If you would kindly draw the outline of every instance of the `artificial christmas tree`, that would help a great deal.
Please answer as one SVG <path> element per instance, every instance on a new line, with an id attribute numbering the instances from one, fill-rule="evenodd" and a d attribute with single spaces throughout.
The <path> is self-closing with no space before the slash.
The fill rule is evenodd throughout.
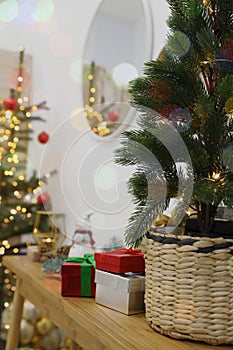
<path id="1" fill-rule="evenodd" d="M 24 48 L 19 48 L 19 66 L 14 80 L 15 89 L 11 89 L 8 97 L 0 99 L 0 278 L 0 317 L 3 309 L 9 307 L 15 288 L 15 282 L 7 269 L 5 269 L 1 262 L 4 254 L 14 254 L 19 253 L 20 248 L 25 248 L 25 244 L 20 244 L 20 238 L 16 245 L 11 243 L 10 238 L 14 236 L 19 236 L 24 233 L 32 233 L 33 225 L 36 211 L 42 207 L 37 198 L 42 186 L 46 184 L 48 179 L 54 172 L 46 174 L 41 178 L 37 178 L 35 170 L 30 178 L 28 178 L 27 170 L 28 160 L 27 154 L 28 144 L 31 139 L 32 129 L 32 120 L 45 121 L 39 116 L 33 114 L 40 109 L 48 109 L 45 101 L 35 105 L 29 105 L 29 96 L 23 96 L 24 81 L 24 77 L 28 78 L 27 73 L 24 67 Z"/>
<path id="2" fill-rule="evenodd" d="M 233 307 L 233 283 L 231 267 L 233 248 L 233 232 L 231 232 L 232 239 L 224 238 L 221 232 L 211 234 L 219 205 L 233 208 L 233 148 L 232 144 L 233 120 L 233 6 L 232 0 L 167 0 L 171 13 L 168 23 L 170 30 L 166 43 L 158 59 L 146 63 L 143 77 L 135 79 L 130 85 L 132 103 L 141 113 L 138 124 L 138 129 L 124 132 L 123 147 L 116 151 L 116 160 L 119 164 L 136 166 L 136 170 L 129 180 L 129 191 L 132 195 L 136 206 L 135 212 L 131 216 L 125 234 L 126 244 L 136 246 L 147 233 L 146 250 L 146 297 L 147 319 L 156 330 L 174 337 L 201 340 L 214 344 L 233 343 L 232 317 Z M 185 236 L 177 235 L 177 228 L 185 223 L 190 211 L 196 218 L 199 229 L 198 236 L 186 228 Z M 157 227 L 155 221 L 169 206 L 175 197 L 171 218 L 162 230 Z"/>
<path id="3" fill-rule="evenodd" d="M 135 224 L 139 229 L 138 237 L 142 236 L 150 226 L 153 220 L 167 208 L 171 198 L 177 196 L 181 169 L 177 169 L 175 161 L 183 162 L 188 161 L 186 154 L 180 153 L 175 160 L 169 152 L 169 142 L 172 146 L 172 137 L 178 137 L 172 129 L 173 124 L 182 139 L 190 155 L 191 161 L 186 169 L 184 176 L 190 175 L 188 184 L 193 183 L 192 204 L 196 210 L 200 228 L 203 235 L 209 234 L 218 205 L 223 201 L 226 206 L 233 206 L 232 148 L 233 112 L 233 22 L 232 18 L 233 4 L 230 0 L 226 1 L 207 1 L 193 0 L 189 1 L 171 0 L 169 4 L 171 9 L 171 16 L 168 24 L 172 28 L 160 59 L 145 63 L 145 76 L 131 82 L 130 89 L 133 99 L 133 104 L 144 113 L 139 122 L 139 130 L 128 131 L 124 133 L 123 148 L 117 150 L 117 162 L 124 165 L 141 165 L 129 181 L 129 188 L 138 206 L 138 210 L 132 217 L 132 233 L 129 226 L 126 235 L 126 241 L 130 244 L 135 243 Z M 156 196 L 148 199 L 148 176 L 151 186 L 158 188 L 160 183 L 164 189 L 164 181 L 166 181 L 166 196 L 159 201 Z M 140 157 L 135 145 L 141 145 L 155 157 Z M 156 158 L 159 162 L 163 171 L 158 174 L 158 166 L 153 165 Z M 168 131 L 167 140 L 163 141 L 161 136 L 164 132 Z"/>
<path id="4" fill-rule="evenodd" d="M 48 109 L 45 101 L 36 105 L 28 105 L 27 102 L 30 99 L 26 96 L 22 96 L 24 78 L 24 49 L 20 47 L 19 54 L 19 66 L 15 90 L 11 89 L 9 97 L 1 100 L 0 107 L 0 157 L 1 161 L 0 168 L 0 177 L 1 187 L 0 194 L 1 198 L 0 209 L 0 239 L 3 240 L 22 233 L 32 232 L 35 211 L 39 208 L 36 197 L 41 192 L 41 186 L 47 182 L 47 178 L 49 174 L 40 179 L 36 175 L 35 170 L 29 179 L 27 179 L 27 172 L 28 160 L 27 153 L 28 143 L 31 139 L 32 127 L 32 121 L 35 120 L 45 121 L 41 117 L 33 115 L 39 109 Z"/>

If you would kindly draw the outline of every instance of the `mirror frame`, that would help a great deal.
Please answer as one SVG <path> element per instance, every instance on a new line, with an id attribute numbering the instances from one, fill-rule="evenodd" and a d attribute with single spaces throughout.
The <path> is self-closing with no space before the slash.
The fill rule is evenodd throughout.
<path id="1" fill-rule="evenodd" d="M 145 28 L 145 42 L 146 40 L 144 62 L 142 62 L 141 70 L 139 72 L 139 76 L 141 76 L 143 67 L 145 62 L 152 59 L 154 44 L 153 42 L 154 38 L 154 31 L 152 15 L 152 11 L 150 3 L 150 0 L 140 0 L 144 15 L 146 25 Z M 111 134 L 103 137 L 99 136 L 93 132 L 90 127 L 91 136 L 100 141 L 107 140 L 111 140 L 118 137 L 125 130 L 129 128 L 133 119 L 137 114 L 136 110 L 130 107 L 129 111 L 126 115 L 123 123 Z M 95 18 L 99 11 L 105 0 L 101 0 L 101 1 L 97 7 L 91 22 L 87 35 L 85 42 L 83 53 L 83 61 L 85 61 L 84 53 L 87 51 L 87 44 L 90 34 Z M 83 107 L 84 105 L 84 97 L 83 84 L 82 89 Z M 116 103 L 120 103 L 119 101 L 115 101 Z M 128 102 L 123 102 L 126 103 Z"/>

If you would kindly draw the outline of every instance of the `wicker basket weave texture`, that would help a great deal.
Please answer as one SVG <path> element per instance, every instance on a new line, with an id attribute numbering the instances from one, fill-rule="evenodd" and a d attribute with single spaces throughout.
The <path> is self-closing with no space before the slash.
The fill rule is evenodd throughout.
<path id="1" fill-rule="evenodd" d="M 188 339 L 206 342 L 210 344 L 233 344 L 233 240 L 228 240 L 221 238 L 216 239 L 195 237 L 191 239 L 186 236 L 177 237 L 172 235 L 168 238 L 161 234 L 156 234 L 154 239 L 147 239 L 145 255 L 146 265 L 146 290 L 145 295 L 146 317 L 152 328 L 161 333 L 179 339 Z"/>

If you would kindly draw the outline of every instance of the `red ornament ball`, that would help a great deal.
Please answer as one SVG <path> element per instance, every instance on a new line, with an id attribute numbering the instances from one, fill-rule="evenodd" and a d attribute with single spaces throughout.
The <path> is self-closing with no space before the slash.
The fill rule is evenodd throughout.
<path id="1" fill-rule="evenodd" d="M 13 111 L 17 109 L 18 105 L 18 101 L 13 97 L 9 97 L 4 100 L 4 105 L 5 109 Z"/>
<path id="2" fill-rule="evenodd" d="M 108 114 L 108 120 L 111 122 L 115 122 L 119 119 L 119 115 L 118 111 L 115 110 L 111 112 Z"/>
<path id="3" fill-rule="evenodd" d="M 38 195 L 37 200 L 38 205 L 42 207 L 47 203 L 51 202 L 51 197 L 46 193 L 40 193 L 42 194 Z"/>
<path id="4" fill-rule="evenodd" d="M 44 131 L 42 132 L 38 135 L 38 141 L 43 144 L 47 143 L 49 139 L 49 135 L 45 132 Z"/>

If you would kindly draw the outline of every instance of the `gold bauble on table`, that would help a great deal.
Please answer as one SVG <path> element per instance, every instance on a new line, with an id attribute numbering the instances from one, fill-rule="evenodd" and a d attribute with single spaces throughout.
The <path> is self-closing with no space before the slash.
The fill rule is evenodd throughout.
<path id="1" fill-rule="evenodd" d="M 36 328 L 37 333 L 41 335 L 45 335 L 51 331 L 54 326 L 51 321 L 47 318 L 46 317 L 42 317 L 36 324 L 35 328 Z"/>

